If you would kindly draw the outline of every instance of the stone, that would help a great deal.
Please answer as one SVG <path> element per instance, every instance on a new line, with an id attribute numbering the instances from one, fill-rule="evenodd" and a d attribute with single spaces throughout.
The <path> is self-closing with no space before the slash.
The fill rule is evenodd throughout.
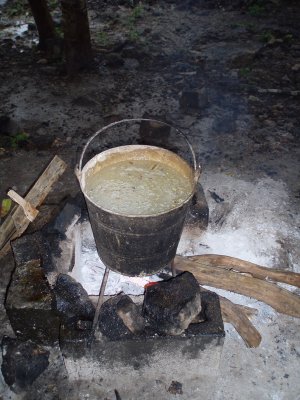
<path id="1" fill-rule="evenodd" d="M 122 296 L 117 305 L 116 311 L 118 315 L 129 330 L 134 334 L 139 334 L 144 331 L 145 327 L 145 321 L 141 314 L 141 308 L 133 302 L 129 296 Z"/>
<path id="2" fill-rule="evenodd" d="M 111 53 L 106 55 L 106 64 L 107 66 L 112 68 L 116 68 L 120 67 L 124 65 L 124 60 L 119 54 L 115 53 Z"/>
<path id="3" fill-rule="evenodd" d="M 0 115 L 0 135 L 11 136 L 17 135 L 19 133 L 23 131 L 23 130 L 17 122 L 12 119 L 7 115 Z"/>
<path id="4" fill-rule="evenodd" d="M 94 318 L 95 308 L 89 297 L 87 293 L 80 283 L 76 281 L 70 276 L 66 274 L 59 274 L 53 291 L 55 295 L 56 301 L 56 308 L 63 322 L 68 322 L 72 321 L 76 322 L 80 320 L 85 320 L 90 321 Z"/>
<path id="5" fill-rule="evenodd" d="M 14 389 L 25 389 L 31 385 L 38 377 L 42 372 L 46 370 L 49 364 L 49 351 L 42 347 L 30 341 L 22 342 L 12 338 L 4 337 L 1 343 L 3 359 L 1 370 L 6 383 Z"/>
<path id="6" fill-rule="evenodd" d="M 44 273 L 41 264 L 41 260 L 31 260 L 24 264 L 17 266 L 13 274 L 11 282 L 8 289 L 5 304 L 6 311 L 12 327 L 18 339 L 26 340 L 30 339 L 38 343 L 47 344 L 54 344 L 58 339 L 60 321 L 54 307 L 54 297 Z"/>
<path id="7" fill-rule="evenodd" d="M 202 310 L 199 284 L 193 275 L 189 272 L 184 272 L 169 280 L 160 282 L 146 288 L 143 309 L 143 313 L 148 324 L 159 334 L 172 335 L 179 335 L 183 333 L 194 319 Z"/>
<path id="8" fill-rule="evenodd" d="M 171 127 L 166 125 L 157 123 L 154 121 L 142 121 L 140 125 L 139 133 L 140 139 L 140 144 L 142 144 L 165 147 L 169 145 L 171 131 Z M 152 115 L 145 113 L 142 118 L 160 121 L 168 123 L 166 119 L 165 115 Z"/>
<path id="9" fill-rule="evenodd" d="M 53 271 L 55 267 L 53 263 L 52 256 L 53 248 L 55 247 L 53 243 L 50 244 L 45 235 L 40 230 L 31 234 L 25 235 L 17 239 L 12 242 L 12 247 L 15 261 L 17 265 L 22 265 L 34 260 L 40 259 L 43 270 L 45 273 Z"/>
<path id="10" fill-rule="evenodd" d="M 99 328 L 102 334 L 112 340 L 117 340 L 127 338 L 132 338 L 134 335 L 133 330 L 135 333 L 139 332 L 143 324 L 138 322 L 136 326 L 132 318 L 133 314 L 138 314 L 138 310 L 134 310 L 134 306 L 131 304 L 132 300 L 126 295 L 120 293 L 105 302 L 102 306 L 100 311 L 99 320 Z M 126 324 L 130 325 L 128 328 Z"/>
<path id="11" fill-rule="evenodd" d="M 183 394 L 182 385 L 183 384 L 177 381 L 172 381 L 170 387 L 168 388 L 168 392 L 175 395 L 178 394 Z"/>
<path id="12" fill-rule="evenodd" d="M 81 208 L 78 204 L 69 202 L 67 202 L 59 214 L 56 218 L 53 224 L 53 229 L 58 232 L 64 236 L 65 236 L 68 230 L 69 229 L 77 223 L 81 216 Z"/>
<path id="13" fill-rule="evenodd" d="M 199 104 L 199 96 L 198 92 L 194 91 L 183 91 L 179 100 L 180 108 L 182 112 L 187 113 L 192 112 L 196 110 L 198 110 Z"/>

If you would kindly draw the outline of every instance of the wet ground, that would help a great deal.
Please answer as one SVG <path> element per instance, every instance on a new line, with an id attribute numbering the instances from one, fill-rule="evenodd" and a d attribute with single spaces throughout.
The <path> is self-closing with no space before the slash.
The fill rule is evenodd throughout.
<path id="1" fill-rule="evenodd" d="M 0 23 L 0 94 L 1 98 L 0 129 L 0 198 L 4 197 L 7 189 L 12 186 L 21 194 L 25 193 L 53 155 L 58 154 L 68 163 L 69 169 L 46 201 L 50 204 L 58 204 L 62 198 L 79 191 L 73 171 L 82 145 L 99 128 L 118 119 L 149 115 L 161 118 L 180 128 L 189 136 L 203 169 L 202 185 L 210 207 L 210 224 L 207 232 L 191 237 L 185 236 L 180 246 L 180 253 L 222 253 L 266 265 L 300 272 L 299 256 L 300 138 L 300 39 L 299 28 L 300 6 L 294 1 L 176 1 L 143 3 L 134 7 L 125 2 L 89 2 L 89 15 L 96 61 L 90 71 L 71 78 L 66 76 L 61 62 L 49 60 L 35 49 L 37 36 L 30 15 L 16 15 L 11 11 L 12 1 L 1 8 Z M 213 399 L 251 399 L 294 400 L 300 397 L 299 373 L 300 340 L 298 320 L 280 315 L 260 303 L 231 294 L 231 299 L 259 308 L 259 313 L 254 322 L 264 338 L 259 349 L 246 349 L 242 341 L 228 325 L 219 378 Z M 3 300 L 13 263 L 8 256 L 2 263 L 2 276 L 1 296 Z M 1 305 L 1 333 L 11 335 L 4 310 Z M 106 138 L 106 145 L 113 145 L 120 135 Z M 210 193 L 215 193 L 225 201 L 216 202 Z M 15 398 L 6 388 L 3 398 Z M 87 398 L 89 391 L 83 391 L 78 398 Z M 168 137 L 169 144 L 177 144 L 173 137 Z M 55 9 L 55 19 L 60 20 L 59 10 Z M 59 383 L 53 393 L 63 390 Z M 19 31 L 12 30 L 18 24 Z"/>

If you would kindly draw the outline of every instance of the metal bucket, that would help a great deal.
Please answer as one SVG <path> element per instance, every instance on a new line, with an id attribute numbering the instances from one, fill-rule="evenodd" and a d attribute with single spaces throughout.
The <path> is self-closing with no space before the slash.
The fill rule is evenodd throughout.
<path id="1" fill-rule="evenodd" d="M 192 154 L 193 160 L 193 169 L 189 166 L 187 162 L 173 152 L 159 147 L 140 145 L 119 146 L 105 151 L 98 154 L 91 159 L 82 168 L 83 158 L 85 153 L 92 140 L 101 133 L 113 126 L 124 123 L 145 121 L 154 122 L 166 127 L 170 125 L 160 121 L 145 119 L 126 119 L 111 124 L 99 130 L 89 139 L 82 152 L 77 173 L 81 189 L 85 197 L 88 208 L 91 224 L 99 256 L 103 263 L 111 270 L 129 276 L 142 276 L 151 275 L 161 270 L 171 262 L 175 256 L 182 231 L 187 211 L 191 202 L 200 173 L 200 168 L 197 164 L 193 149 L 186 137 L 182 132 L 175 128 L 176 132 L 184 138 Z M 103 167 L 116 162 L 134 159 L 143 159 L 159 161 L 166 163 L 190 180 L 192 189 L 187 195 L 185 200 L 178 206 L 156 215 L 124 215 L 105 209 L 94 203 L 85 191 L 86 177 L 99 171 Z"/>

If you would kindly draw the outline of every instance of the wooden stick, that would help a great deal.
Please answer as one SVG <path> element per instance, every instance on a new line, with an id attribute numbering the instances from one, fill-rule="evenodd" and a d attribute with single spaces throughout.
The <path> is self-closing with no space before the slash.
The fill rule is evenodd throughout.
<path id="1" fill-rule="evenodd" d="M 53 185 L 65 170 L 67 166 L 66 163 L 57 156 L 55 156 L 42 174 L 38 179 L 25 197 L 25 201 L 35 208 L 41 205 L 48 194 L 51 190 Z M 0 228 L 0 258 L 9 252 L 10 248 L 10 241 L 22 235 L 27 228 L 30 222 L 21 206 L 15 206 L 12 210 L 3 223 Z"/>
<path id="2" fill-rule="evenodd" d="M 300 287 L 300 274 L 288 271 L 284 271 L 276 269 L 264 267 L 247 261 L 232 257 L 228 256 L 220 255 L 207 254 L 194 256 L 189 257 L 190 260 L 194 260 L 200 264 L 208 266 L 214 266 L 238 272 L 247 273 L 258 279 L 285 283 L 291 285 L 295 286 Z"/>
<path id="3" fill-rule="evenodd" d="M 257 309 L 233 303 L 228 299 L 219 295 L 218 295 L 220 302 L 221 309 L 223 321 L 229 323 L 234 326 L 236 330 L 242 338 L 248 347 L 258 347 L 261 341 L 261 335 L 254 326 L 249 320 L 252 316 L 257 314 L 258 310 Z M 200 286 L 202 291 L 213 292 L 211 291 Z"/>
<path id="4" fill-rule="evenodd" d="M 223 320 L 233 325 L 236 330 L 242 338 L 248 347 L 258 347 L 262 339 L 260 334 L 254 326 L 248 319 L 245 311 L 243 311 L 243 306 L 235 304 L 229 300 L 225 298 L 220 296 L 220 302 Z"/>
<path id="5" fill-rule="evenodd" d="M 20 206 L 21 206 L 24 212 L 24 213 L 31 223 L 32 222 L 33 222 L 39 212 L 36 208 L 34 208 L 31 204 L 21 197 L 18 193 L 11 189 L 7 193 L 8 196 Z"/>
<path id="6" fill-rule="evenodd" d="M 300 297 L 288 291 L 279 287 L 275 284 L 227 270 L 223 269 L 223 268 L 204 265 L 188 257 L 176 256 L 175 259 L 175 266 L 177 270 L 184 271 L 189 271 L 194 274 L 194 275 L 202 285 L 206 285 L 232 291 L 247 296 L 255 298 L 260 301 L 264 302 L 272 307 L 277 311 L 291 316 L 300 318 Z"/>

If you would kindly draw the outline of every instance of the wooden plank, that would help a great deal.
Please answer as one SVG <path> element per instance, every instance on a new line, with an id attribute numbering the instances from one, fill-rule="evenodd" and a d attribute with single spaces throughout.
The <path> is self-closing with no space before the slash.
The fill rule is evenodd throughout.
<path id="1" fill-rule="evenodd" d="M 188 257 L 176 256 L 175 259 L 175 266 L 177 271 L 190 271 L 197 279 L 201 285 L 206 285 L 232 291 L 247 296 L 252 297 L 269 305 L 277 311 L 281 313 L 300 318 L 300 297 L 287 290 L 283 289 L 272 283 L 252 277 L 247 276 L 218 267 L 204 265 Z"/>
<path id="2" fill-rule="evenodd" d="M 264 267 L 247 261 L 232 257 L 228 256 L 220 255 L 207 254 L 203 255 L 192 256 L 188 258 L 190 259 L 207 266 L 215 266 L 226 269 L 249 274 L 256 278 L 265 280 L 270 281 L 280 282 L 295 286 L 300 288 L 300 274 L 289 271 L 282 271 L 282 270 Z"/>
<path id="3" fill-rule="evenodd" d="M 66 163 L 57 156 L 55 156 L 41 175 L 29 191 L 25 197 L 25 199 L 32 207 L 36 208 L 42 204 L 44 200 L 51 190 L 53 185 L 63 173 L 67 167 Z M 22 235 L 27 228 L 30 222 L 21 206 L 15 206 L 12 210 L 3 223 L 0 228 L 0 257 L 4 256 L 10 249 L 10 241 Z"/>

